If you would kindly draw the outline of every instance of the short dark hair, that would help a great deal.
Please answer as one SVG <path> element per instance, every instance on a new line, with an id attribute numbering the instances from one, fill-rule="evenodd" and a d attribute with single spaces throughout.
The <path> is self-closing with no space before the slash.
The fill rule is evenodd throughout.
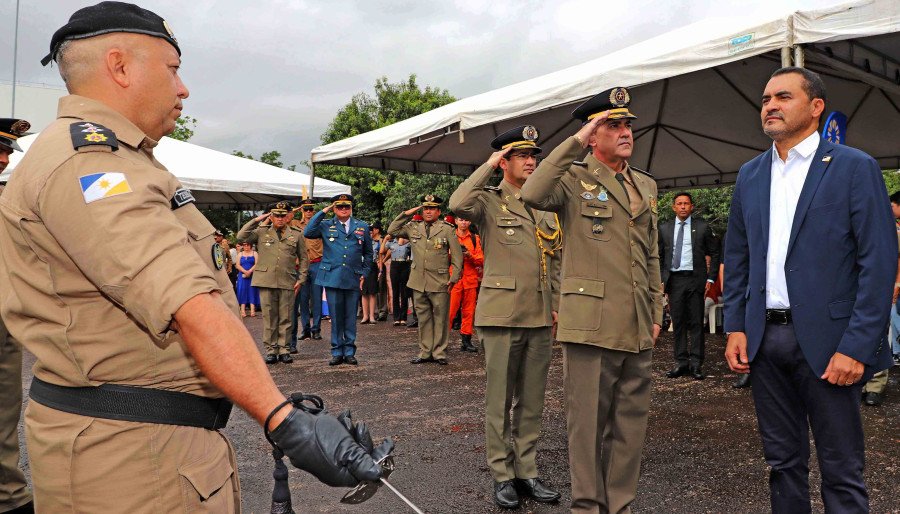
<path id="1" fill-rule="evenodd" d="M 682 196 L 684 196 L 688 198 L 692 205 L 694 203 L 693 200 L 692 196 L 689 192 L 683 191 L 676 193 L 672 200 L 673 204 L 674 204 L 677 199 Z"/>
<path id="2" fill-rule="evenodd" d="M 890 201 L 895 204 L 900 205 L 900 191 L 899 191 L 890 195 Z"/>
<path id="3" fill-rule="evenodd" d="M 826 87 L 819 74 L 804 68 L 793 66 L 789 66 L 778 69 L 771 75 L 770 79 L 780 75 L 795 73 L 801 75 L 804 80 L 802 87 L 805 92 L 810 99 L 821 98 L 824 102 L 826 99 Z"/>

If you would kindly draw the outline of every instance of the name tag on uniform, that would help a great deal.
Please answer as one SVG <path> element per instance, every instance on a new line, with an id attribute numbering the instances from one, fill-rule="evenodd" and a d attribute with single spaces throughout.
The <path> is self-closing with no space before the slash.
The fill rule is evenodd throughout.
<path id="1" fill-rule="evenodd" d="M 185 188 L 179 188 L 175 193 L 171 201 L 171 208 L 175 210 L 186 205 L 190 203 L 194 203 L 196 201 L 192 195 L 191 191 Z"/>

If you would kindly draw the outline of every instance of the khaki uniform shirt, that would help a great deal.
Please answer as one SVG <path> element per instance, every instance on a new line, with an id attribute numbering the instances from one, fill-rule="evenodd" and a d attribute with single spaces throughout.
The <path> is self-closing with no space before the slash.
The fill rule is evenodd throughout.
<path id="1" fill-rule="evenodd" d="M 242 227 L 237 236 L 238 240 L 252 243 L 257 245 L 258 261 L 252 277 L 252 287 L 259 287 L 285 289 L 292 289 L 297 281 L 304 283 L 307 277 L 309 261 L 302 230 L 287 224 L 283 229 L 280 235 L 272 225 L 260 226 L 260 221 L 251 220 Z M 297 265 L 299 260 L 299 270 Z"/>
<path id="2" fill-rule="evenodd" d="M 59 118 L 43 131 L 18 166 L 0 200 L 0 243 L 5 257 L 0 264 L 0 304 L 10 332 L 37 358 L 33 374 L 42 380 L 64 386 L 84 386 L 111 383 L 179 391 L 205 396 L 223 396 L 198 369 L 180 336 L 171 327 L 174 313 L 193 296 L 216 291 L 237 315 L 238 308 L 211 225 L 192 202 L 176 208 L 173 199 L 183 185 L 152 156 L 156 143 L 127 119 L 100 102 L 74 95 L 59 100 Z M 94 140 L 108 144 L 92 144 L 75 149 L 74 144 Z M 107 145 L 118 139 L 118 150 Z"/>
<path id="3" fill-rule="evenodd" d="M 402 213 L 393 220 L 388 228 L 388 233 L 395 237 L 403 237 L 409 240 L 412 253 L 412 263 L 407 287 L 420 292 L 448 292 L 448 282 L 459 282 L 463 265 L 463 255 L 453 225 L 439 220 L 432 223 L 429 230 L 425 221 L 411 221 L 413 216 Z"/>
<path id="4" fill-rule="evenodd" d="M 558 310 L 559 293 L 560 247 L 551 254 L 544 254 L 545 270 L 541 263 L 542 250 L 539 245 L 536 228 L 548 235 L 556 234 L 558 226 L 553 213 L 532 209 L 533 217 L 529 214 L 516 188 L 504 180 L 498 188 L 485 188 L 494 170 L 485 163 L 459 186 L 449 200 L 450 211 L 473 221 L 481 234 L 485 257 L 484 274 L 476 308 L 475 326 L 532 327 L 552 326 L 551 310 Z M 549 250 L 555 241 L 542 239 L 541 244 Z"/>
<path id="5" fill-rule="evenodd" d="M 233 268 L 234 263 L 231 257 L 230 250 L 230 246 L 227 240 L 223 239 L 219 244 L 223 250 L 223 254 L 225 258 L 225 268 L 226 272 L 230 274 Z"/>
<path id="6" fill-rule="evenodd" d="M 321 260 L 323 255 L 323 242 L 322 238 L 305 238 L 305 243 L 308 257 L 310 262 L 316 262 Z M 304 231 L 309 221 L 295 219 L 290 222 L 290 225 L 298 229 L 302 232 Z"/>
<path id="7" fill-rule="evenodd" d="M 586 156 L 584 166 L 574 163 L 585 151 L 572 136 L 563 142 L 546 157 L 522 188 L 522 197 L 528 205 L 558 212 L 566 238 L 566 248 L 563 256 L 561 295 L 557 338 L 561 341 L 591 344 L 611 349 L 635 352 L 651 348 L 653 324 L 661 324 L 663 310 L 657 235 L 657 186 L 650 176 L 631 170 L 631 177 L 640 196 L 640 205 L 633 213 L 622 187 L 615 179 L 614 172 L 591 155 Z"/>

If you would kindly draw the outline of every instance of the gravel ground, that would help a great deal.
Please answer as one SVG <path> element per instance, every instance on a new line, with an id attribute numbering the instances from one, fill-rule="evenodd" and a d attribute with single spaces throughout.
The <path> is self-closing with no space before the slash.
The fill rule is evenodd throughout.
<path id="1" fill-rule="evenodd" d="M 492 481 L 485 461 L 483 421 L 484 381 L 483 356 L 459 352 L 458 333 L 451 336 L 449 366 L 408 364 L 417 351 L 415 330 L 384 323 L 359 326 L 359 366 L 328 366 L 330 323 L 323 322 L 323 341 L 302 341 L 294 363 L 270 366 L 275 381 L 284 393 L 298 391 L 320 395 L 332 412 L 351 408 L 355 419 L 367 421 L 376 439 L 392 436 L 397 444 L 392 484 L 428 513 L 476 513 L 505 512 L 492 504 Z M 767 469 L 762 454 L 749 390 L 732 390 L 733 376 L 723 361 L 723 335 L 707 335 L 707 380 L 667 379 L 663 373 L 672 366 L 672 334 L 664 333 L 654 355 L 653 396 L 638 496 L 633 506 L 636 512 L 687 513 L 768 513 Z M 900 396 L 896 374 L 891 378 L 885 404 L 876 408 L 862 407 L 867 447 L 866 478 L 870 494 L 872 512 L 900 512 L 900 462 L 898 422 L 900 418 Z M 543 480 L 561 491 L 564 499 L 557 505 L 543 505 L 528 501 L 516 513 L 566 513 L 570 498 L 562 376 L 561 349 L 556 346 L 551 364 L 538 462 Z M 266 514 L 270 507 L 272 460 L 260 426 L 236 408 L 226 431 L 237 449 L 244 512 Z M 326 487 L 307 474 L 291 468 L 290 481 L 294 508 L 297 513 L 328 512 L 402 513 L 411 511 L 385 488 L 364 504 L 352 506 L 338 503 L 345 490 Z M 825 511 L 818 497 L 818 467 L 813 460 L 811 476 L 814 512 Z M 246 318 L 246 325 L 259 340 L 263 326 L 260 318 Z M 30 386 L 32 356 L 26 356 L 25 387 Z"/>

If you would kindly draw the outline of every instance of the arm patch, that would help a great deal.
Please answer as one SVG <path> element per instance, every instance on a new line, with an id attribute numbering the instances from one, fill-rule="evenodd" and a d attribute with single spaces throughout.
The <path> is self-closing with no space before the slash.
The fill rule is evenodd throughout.
<path id="1" fill-rule="evenodd" d="M 70 125 L 70 132 L 74 149 L 78 149 L 85 146 L 97 145 L 108 146 L 114 151 L 118 149 L 118 141 L 113 131 L 99 124 L 88 122 L 75 122 Z"/>

